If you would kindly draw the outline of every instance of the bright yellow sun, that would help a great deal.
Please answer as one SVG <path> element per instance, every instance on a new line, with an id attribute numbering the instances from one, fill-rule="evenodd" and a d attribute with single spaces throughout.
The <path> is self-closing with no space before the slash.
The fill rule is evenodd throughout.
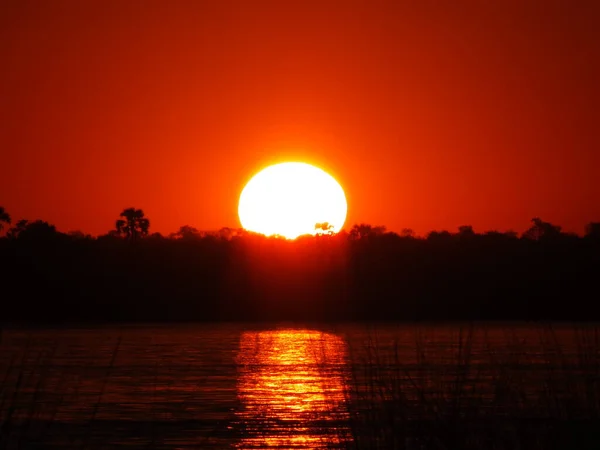
<path id="1" fill-rule="evenodd" d="M 289 162 L 273 165 L 266 168 L 254 176 L 243 189 L 239 200 L 238 213 L 243 229 L 264 234 L 268 236 L 277 235 L 292 239 L 305 234 L 317 234 L 316 224 L 328 224 L 331 232 L 338 232 L 346 221 L 347 205 L 343 189 L 335 179 L 321 169 L 304 163 Z"/>

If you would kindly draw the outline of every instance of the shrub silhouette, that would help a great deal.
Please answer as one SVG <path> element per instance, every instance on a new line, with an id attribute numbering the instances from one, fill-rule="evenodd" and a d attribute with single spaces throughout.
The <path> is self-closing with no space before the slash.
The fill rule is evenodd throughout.
<path id="1" fill-rule="evenodd" d="M 561 234 L 561 227 L 552 224 L 548 222 L 545 222 L 539 218 L 537 216 L 531 220 L 534 225 L 522 234 L 524 238 L 534 240 L 549 239 L 558 238 Z"/>

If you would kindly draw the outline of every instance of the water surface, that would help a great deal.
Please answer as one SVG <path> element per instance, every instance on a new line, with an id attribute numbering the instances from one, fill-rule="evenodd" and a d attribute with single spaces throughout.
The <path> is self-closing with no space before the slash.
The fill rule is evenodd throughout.
<path id="1" fill-rule="evenodd" d="M 548 328 L 528 325 L 481 325 L 474 328 L 454 326 L 348 325 L 334 327 L 273 325 L 255 326 L 230 324 L 210 325 L 110 327 L 35 330 L 23 329 L 3 330 L 0 351 L 0 407 L 3 440 L 21 447 L 104 448 L 119 445 L 148 446 L 155 448 L 343 448 L 356 437 L 357 429 L 348 419 L 359 414 L 363 423 L 369 423 L 375 401 L 410 408 L 412 417 L 429 414 L 426 402 L 455 395 L 456 380 L 461 380 L 461 389 L 478 393 L 480 411 L 491 406 L 484 401 L 489 398 L 498 413 L 498 374 L 512 364 L 511 380 L 527 389 L 528 408 L 544 408 L 543 394 L 549 360 L 557 371 L 581 370 L 582 344 L 597 349 L 598 337 L 595 327 L 581 334 L 569 326 Z"/>

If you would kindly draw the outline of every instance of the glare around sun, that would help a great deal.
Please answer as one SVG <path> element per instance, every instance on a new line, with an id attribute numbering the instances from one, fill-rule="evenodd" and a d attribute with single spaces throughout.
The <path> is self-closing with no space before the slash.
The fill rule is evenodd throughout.
<path id="1" fill-rule="evenodd" d="M 277 235 L 292 239 L 305 234 L 316 234 L 315 224 L 328 222 L 332 232 L 339 232 L 346 220 L 347 206 L 344 190 L 334 178 L 322 170 L 309 164 L 294 162 L 289 162 L 270 166 L 255 175 L 244 188 L 240 196 L 238 212 L 242 227 L 247 230 L 264 234 L 268 236 Z"/>

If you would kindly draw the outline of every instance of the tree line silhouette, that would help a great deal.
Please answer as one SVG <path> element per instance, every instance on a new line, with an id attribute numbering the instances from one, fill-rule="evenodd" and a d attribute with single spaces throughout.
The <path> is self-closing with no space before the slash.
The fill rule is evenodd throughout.
<path id="1" fill-rule="evenodd" d="M 150 232 L 150 221 L 139 208 L 123 209 L 111 232 L 95 237 L 79 232 L 62 233 L 45 221 L 20 220 L 13 225 L 9 214 L 0 206 L 0 275 L 2 298 L 2 322 L 58 323 L 63 322 L 207 321 L 223 320 L 232 321 L 298 320 L 303 321 L 404 320 L 597 320 L 596 305 L 600 284 L 600 223 L 589 223 L 584 236 L 562 232 L 561 227 L 536 218 L 524 233 L 490 231 L 477 234 L 471 226 L 461 226 L 456 233 L 434 230 L 425 237 L 417 237 L 409 228 L 397 233 L 387 231 L 385 227 L 360 224 L 334 235 L 328 222 L 315 224 L 316 235 L 302 236 L 293 241 L 251 233 L 242 229 L 224 228 L 216 232 L 204 232 L 187 225 L 167 236 Z"/>

